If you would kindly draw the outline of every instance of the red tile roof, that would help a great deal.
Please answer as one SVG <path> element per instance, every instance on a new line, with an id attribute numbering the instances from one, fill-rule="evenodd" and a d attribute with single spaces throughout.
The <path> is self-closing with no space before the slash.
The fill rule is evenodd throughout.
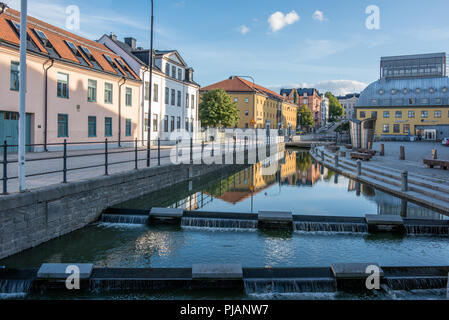
<path id="1" fill-rule="evenodd" d="M 287 99 L 275 92 L 262 86 L 258 85 L 246 80 L 239 77 L 235 76 L 220 82 L 201 88 L 201 91 L 208 91 L 216 89 L 222 89 L 226 91 L 233 92 L 254 92 L 263 94 L 283 101 L 287 101 Z"/>
<path id="2" fill-rule="evenodd" d="M 104 53 L 113 59 L 117 59 L 125 63 L 121 58 L 102 44 L 77 35 L 62 29 L 54 26 L 30 16 L 28 16 L 28 27 L 27 25 L 28 34 L 40 51 L 40 53 L 49 56 L 49 52 L 44 47 L 41 42 L 35 34 L 32 29 L 43 31 L 56 52 L 59 54 L 61 60 L 65 60 L 77 64 L 82 65 L 78 60 L 72 51 L 63 40 L 73 42 L 78 48 L 82 46 L 88 48 L 94 58 L 102 69 L 107 72 L 115 74 L 118 76 L 123 76 L 111 66 L 104 56 Z M 18 36 L 11 26 L 8 21 L 20 23 L 20 12 L 12 9 L 9 9 L 0 16 L 0 40 L 19 46 L 21 41 Z M 128 65 L 128 70 L 134 78 L 139 80 L 139 76 L 134 73 L 132 69 Z M 91 68 L 93 69 L 92 65 L 81 50 L 80 51 Z M 117 63 L 117 68 L 125 74 L 125 70 Z"/>

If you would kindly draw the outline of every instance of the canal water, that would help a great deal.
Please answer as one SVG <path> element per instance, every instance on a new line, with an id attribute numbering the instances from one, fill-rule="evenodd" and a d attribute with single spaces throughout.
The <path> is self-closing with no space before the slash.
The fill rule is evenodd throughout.
<path id="1" fill-rule="evenodd" d="M 402 236 L 387 234 L 372 235 L 365 233 L 313 233 L 249 229 L 239 230 L 182 227 L 173 225 L 153 226 L 142 224 L 116 224 L 97 222 L 85 228 L 0 261 L 0 265 L 10 268 L 37 268 L 43 263 L 93 263 L 97 267 L 136 268 L 161 267 L 189 267 L 197 263 L 240 263 L 245 267 L 327 267 L 336 262 L 360 262 L 373 261 L 385 266 L 398 266 L 411 265 L 418 266 L 449 265 L 449 243 L 447 237 L 427 236 Z M 289 150 L 278 164 L 278 171 L 271 175 L 263 175 L 264 163 L 237 169 L 232 173 L 221 173 L 198 180 L 179 184 L 118 205 L 117 209 L 140 209 L 148 210 L 154 207 L 177 207 L 189 210 L 256 213 L 260 210 L 290 211 L 299 215 L 362 216 L 366 214 L 396 214 L 415 219 L 446 219 L 441 214 L 402 200 L 368 186 L 358 184 L 315 163 L 307 152 Z M 222 296 L 195 296 L 190 293 L 180 293 L 166 292 L 149 298 L 219 298 Z M 421 298 L 429 293 L 407 293 L 408 298 Z M 132 296 L 120 295 L 107 298 L 128 298 Z M 339 294 L 335 298 L 352 298 Z M 442 293 L 434 293 L 431 297 L 439 297 Z M 314 298 L 330 298 L 324 295 Z M 365 297 L 382 299 L 386 297 Z M 401 298 L 401 293 L 397 293 L 397 298 Z"/>

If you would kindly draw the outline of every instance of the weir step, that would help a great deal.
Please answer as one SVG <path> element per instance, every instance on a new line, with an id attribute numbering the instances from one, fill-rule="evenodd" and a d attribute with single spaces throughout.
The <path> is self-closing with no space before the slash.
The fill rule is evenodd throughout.
<path id="1" fill-rule="evenodd" d="M 77 274 L 79 270 L 79 279 L 87 279 L 91 276 L 93 268 L 93 264 L 74 263 L 68 264 L 60 263 L 44 263 L 40 268 L 37 274 L 37 279 L 46 279 L 65 280 L 69 276 L 73 274 L 76 270 Z"/>
<path id="2" fill-rule="evenodd" d="M 181 219 L 184 213 L 184 209 L 174 208 L 152 208 L 149 214 L 150 218 L 163 219 Z"/>
<path id="3" fill-rule="evenodd" d="M 226 264 L 194 264 L 192 267 L 192 279 L 200 280 L 234 280 L 243 279 L 243 269 L 241 264 L 235 264 L 230 263 Z"/>
<path id="4" fill-rule="evenodd" d="M 336 263 L 331 265 L 331 269 L 335 278 L 340 279 L 366 279 L 370 275 L 372 271 L 370 270 L 372 266 L 378 268 L 380 277 L 384 276 L 383 270 L 379 266 L 377 263 Z"/>

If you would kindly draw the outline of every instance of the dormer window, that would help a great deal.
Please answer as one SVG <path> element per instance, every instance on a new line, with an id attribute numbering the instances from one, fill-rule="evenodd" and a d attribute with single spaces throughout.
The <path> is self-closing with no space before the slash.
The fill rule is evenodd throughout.
<path id="1" fill-rule="evenodd" d="M 68 46 L 71 51 L 75 56 L 80 63 L 85 66 L 88 66 L 88 64 L 84 57 L 81 54 L 78 49 L 72 42 L 65 40 L 66 45 Z"/>
<path id="2" fill-rule="evenodd" d="M 55 57 L 60 57 L 60 56 L 55 49 L 44 32 L 39 30 L 37 30 L 35 29 L 34 31 L 38 37 L 42 44 L 46 49 L 50 56 Z"/>
<path id="3" fill-rule="evenodd" d="M 103 70 L 94 57 L 90 51 L 87 47 L 82 46 L 80 47 L 85 56 L 86 56 L 94 68 L 98 69 Z"/>
<path id="4" fill-rule="evenodd" d="M 110 56 L 105 54 L 104 56 L 105 58 L 111 66 L 116 72 L 117 74 L 125 76 L 124 75 L 124 73 L 118 68 L 116 64 Z"/>
<path id="5" fill-rule="evenodd" d="M 127 66 L 123 61 L 116 58 L 115 60 L 125 72 L 129 78 L 134 78 Z"/>

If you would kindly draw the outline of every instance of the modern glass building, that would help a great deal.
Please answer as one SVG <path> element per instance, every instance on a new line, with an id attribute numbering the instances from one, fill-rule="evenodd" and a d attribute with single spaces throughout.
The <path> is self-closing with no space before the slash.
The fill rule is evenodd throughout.
<path id="1" fill-rule="evenodd" d="M 429 54 L 389 57 L 382 57 L 380 65 L 380 79 L 370 84 L 361 94 L 356 106 L 356 116 L 358 120 L 362 120 L 373 117 L 377 118 L 375 132 L 376 138 L 384 140 L 405 140 L 412 136 L 426 140 L 440 140 L 449 136 L 449 79 L 446 75 L 446 53 Z"/>

